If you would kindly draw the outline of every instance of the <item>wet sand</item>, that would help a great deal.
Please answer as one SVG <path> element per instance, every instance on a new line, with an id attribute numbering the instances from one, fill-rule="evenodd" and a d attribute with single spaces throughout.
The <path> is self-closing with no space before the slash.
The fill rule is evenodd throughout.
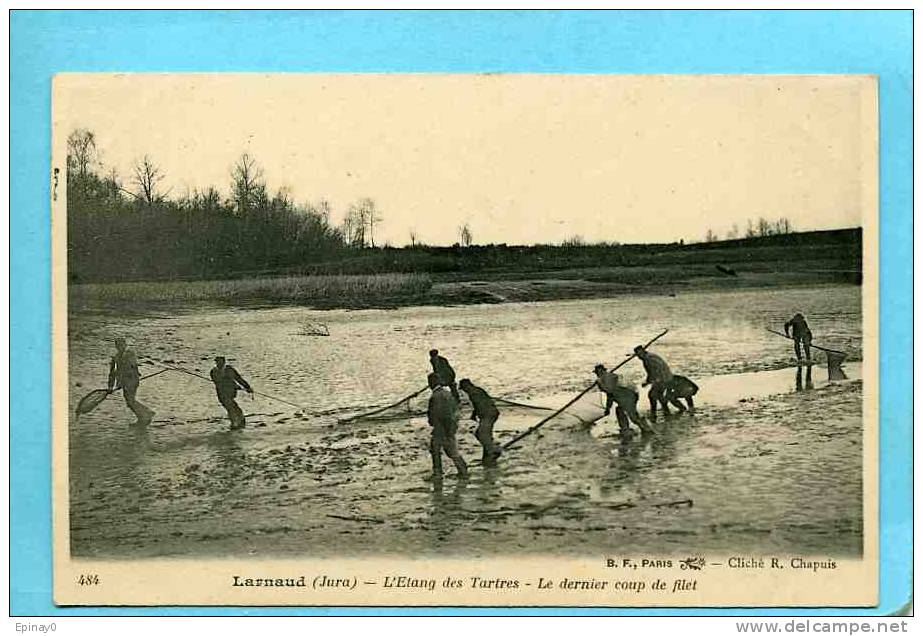
<path id="1" fill-rule="evenodd" d="M 107 351 L 101 337 L 115 331 L 130 333 L 140 352 L 205 373 L 213 352 L 226 353 L 259 390 L 308 403 L 302 412 L 266 399 L 240 402 L 251 415 L 245 431 L 230 433 L 210 387 L 194 378 L 168 372 L 143 385 L 138 397 L 159 412 L 148 429 L 129 427 L 130 415 L 115 397 L 70 425 L 72 549 L 75 555 L 114 558 L 151 557 L 394 554 L 415 557 L 431 555 L 599 554 L 607 551 L 690 554 L 723 552 L 861 554 L 861 386 L 855 364 L 846 367 L 849 380 L 827 384 L 824 366 L 813 367 L 813 388 L 797 392 L 790 343 L 761 329 L 785 316 L 793 304 L 810 315 L 817 342 L 856 353 L 860 324 L 858 287 L 837 286 L 801 291 L 704 293 L 693 298 L 634 302 L 630 299 L 455 308 L 419 308 L 387 312 L 343 312 L 333 318 L 330 338 L 298 337 L 297 325 L 316 315 L 304 310 L 207 311 L 126 321 L 99 314 L 71 316 L 71 403 L 105 376 Z M 429 471 L 428 429 L 417 402 L 385 419 L 339 423 L 338 418 L 385 403 L 419 388 L 426 366 L 425 351 L 435 344 L 451 357 L 461 377 L 468 374 L 495 394 L 556 407 L 589 382 L 591 366 L 608 352 L 609 361 L 657 332 L 651 325 L 672 327 L 657 348 L 679 371 L 700 383 L 697 414 L 661 419 L 655 438 L 620 441 L 613 417 L 588 425 L 601 411 L 599 394 L 589 394 L 568 417 L 552 422 L 505 454 L 497 469 L 473 468 L 469 481 L 456 480 L 449 460 L 441 488 L 422 480 Z M 535 423 L 548 412 L 505 407 L 496 431 L 501 442 Z M 481 453 L 465 422 L 459 432 L 462 454 L 471 461 Z M 628 379 L 640 380 L 640 363 L 625 366 Z"/>

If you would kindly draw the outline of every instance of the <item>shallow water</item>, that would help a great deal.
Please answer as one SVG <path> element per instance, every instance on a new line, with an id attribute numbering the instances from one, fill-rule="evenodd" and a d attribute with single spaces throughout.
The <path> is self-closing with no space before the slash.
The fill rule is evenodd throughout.
<path id="1" fill-rule="evenodd" d="M 225 354 L 258 390 L 304 406 L 304 412 L 266 398 L 240 401 L 250 414 L 246 431 L 231 434 L 209 383 L 172 371 L 143 382 L 139 398 L 159 413 L 147 431 L 129 427 L 130 414 L 115 396 L 70 425 L 72 542 L 75 555 L 130 556 L 317 554 L 375 552 L 414 554 L 598 553 L 602 550 L 659 552 L 724 551 L 858 553 L 861 549 L 861 386 L 857 365 L 846 365 L 848 380 L 827 385 L 824 366 L 813 367 L 813 388 L 797 392 L 790 343 L 765 331 L 799 310 L 808 316 L 817 342 L 860 358 L 860 287 L 839 286 L 778 291 L 710 292 L 676 296 L 369 311 L 314 311 L 292 307 L 251 310 L 214 309 L 122 319 L 100 314 L 71 315 L 71 402 L 104 382 L 109 354 L 105 340 L 117 332 L 128 336 L 139 353 L 207 375 L 212 355 Z M 599 394 L 589 394 L 570 415 L 550 423 L 506 454 L 497 470 L 474 469 L 467 484 L 448 477 L 440 490 L 421 479 L 429 470 L 427 423 L 414 415 L 340 424 L 336 418 L 394 401 L 426 384 L 427 350 L 437 346 L 459 372 L 495 394 L 556 408 L 591 380 L 595 362 L 620 362 L 632 347 L 668 327 L 672 330 L 653 349 L 701 386 L 695 414 L 661 420 L 656 438 L 622 443 L 610 417 L 591 428 L 584 423 L 601 415 Z M 504 408 L 496 433 L 502 441 L 535 423 L 548 412 Z M 458 437 L 469 462 L 480 451 L 464 423 Z M 306 322 L 329 324 L 331 337 L 300 336 Z M 641 364 L 633 360 L 622 369 L 629 380 L 642 380 Z"/>

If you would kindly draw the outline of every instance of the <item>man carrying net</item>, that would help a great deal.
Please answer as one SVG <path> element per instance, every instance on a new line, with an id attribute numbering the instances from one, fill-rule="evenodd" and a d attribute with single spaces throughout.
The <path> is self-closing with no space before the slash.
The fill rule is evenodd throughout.
<path id="1" fill-rule="evenodd" d="M 126 346 L 125 338 L 119 337 L 114 340 L 116 354 L 111 358 L 107 389 L 109 393 L 121 388 L 126 405 L 136 415 L 138 425 L 146 425 L 150 423 L 155 413 L 136 399 L 136 395 L 140 380 L 137 357 L 134 351 Z"/>

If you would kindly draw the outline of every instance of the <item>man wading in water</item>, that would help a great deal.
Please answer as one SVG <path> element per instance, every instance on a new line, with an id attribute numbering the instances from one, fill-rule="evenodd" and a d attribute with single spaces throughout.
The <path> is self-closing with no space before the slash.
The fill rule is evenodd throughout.
<path id="1" fill-rule="evenodd" d="M 438 376 L 442 385 L 448 388 L 457 402 L 460 402 L 460 398 L 456 384 L 456 375 L 454 370 L 445 357 L 439 356 L 437 349 L 433 349 L 429 352 L 431 365 L 434 373 Z"/>
<path id="2" fill-rule="evenodd" d="M 641 387 L 651 385 L 648 395 L 650 406 L 651 420 L 656 422 L 657 412 L 657 401 L 661 404 L 665 416 L 670 414 L 667 400 L 665 395 L 667 390 L 673 385 L 673 374 L 665 360 L 661 357 L 646 350 L 642 345 L 635 346 L 634 353 L 643 363 L 647 376 Z"/>
<path id="3" fill-rule="evenodd" d="M 226 360 L 222 355 L 214 358 L 216 366 L 210 371 L 210 376 L 215 385 L 218 400 L 226 409 L 231 422 L 231 430 L 243 429 L 245 425 L 245 417 L 241 408 L 236 402 L 236 396 L 238 388 L 245 390 L 252 395 L 253 391 L 251 387 L 232 366 L 226 364 Z"/>
<path id="4" fill-rule="evenodd" d="M 694 402 L 693 397 L 697 394 L 699 387 L 693 381 L 682 375 L 674 374 L 672 384 L 666 389 L 665 396 L 669 403 L 674 405 L 681 413 L 688 410 L 690 413 L 694 411 Z M 679 400 L 680 398 L 685 399 L 688 407 L 684 407 Z"/>
<path id="5" fill-rule="evenodd" d="M 802 313 L 796 313 L 791 319 L 784 324 L 784 329 L 786 336 L 790 336 L 794 341 L 794 348 L 797 359 L 800 365 L 802 359 L 802 348 L 806 360 L 810 365 L 811 361 L 810 349 L 812 338 L 812 334 Z M 791 328 L 791 335 L 789 332 Z"/>
<path id="6" fill-rule="evenodd" d="M 111 394 L 116 388 L 121 387 L 126 405 L 136 416 L 138 425 L 148 425 L 156 413 L 136 400 L 136 395 L 140 380 L 140 376 L 136 354 L 132 349 L 127 348 L 125 339 L 120 337 L 114 340 L 116 354 L 111 358 L 107 389 Z"/>
<path id="7" fill-rule="evenodd" d="M 431 479 L 441 480 L 443 476 L 442 457 L 443 452 L 451 458 L 456 467 L 459 479 L 466 479 L 468 474 L 467 466 L 463 458 L 459 454 L 456 437 L 458 422 L 458 402 L 452 395 L 450 390 L 442 382 L 438 374 L 434 372 L 428 375 L 428 385 L 432 391 L 428 405 L 428 422 L 432 428 L 430 446 L 433 468 Z"/>
<path id="8" fill-rule="evenodd" d="M 483 449 L 482 463 L 486 466 L 495 465 L 497 459 L 502 452 L 502 448 L 495 443 L 493 436 L 493 427 L 500 414 L 491 396 L 483 389 L 474 385 L 469 379 L 462 379 L 458 386 L 467 394 L 473 406 L 473 411 L 470 419 L 479 423 L 475 435 Z"/>
<path id="9" fill-rule="evenodd" d="M 629 426 L 629 420 L 637 425 L 645 435 L 655 433 L 651 427 L 637 411 L 638 394 L 633 388 L 621 384 L 617 374 L 606 370 L 605 365 L 597 364 L 593 371 L 597 377 L 597 386 L 607 397 L 604 415 L 610 415 L 612 405 L 616 403 L 616 416 L 619 424 L 620 436 L 624 439 L 630 438 L 633 434 Z"/>

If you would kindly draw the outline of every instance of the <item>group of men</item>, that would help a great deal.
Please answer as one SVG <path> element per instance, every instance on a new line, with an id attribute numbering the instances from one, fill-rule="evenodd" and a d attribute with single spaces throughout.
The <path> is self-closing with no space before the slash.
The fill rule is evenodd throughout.
<path id="1" fill-rule="evenodd" d="M 674 405 L 680 413 L 694 410 L 694 397 L 697 393 L 699 387 L 686 377 L 673 373 L 665 360 L 640 345 L 634 348 L 634 355 L 642 361 L 646 374 L 642 387 L 651 386 L 648 394 L 651 421 L 656 421 L 658 403 L 666 416 L 670 414 L 669 404 Z M 652 426 L 637 410 L 639 394 L 633 385 L 624 383 L 619 375 L 606 369 L 605 365 L 597 364 L 593 371 L 597 377 L 596 387 L 606 395 L 606 406 L 603 415 L 609 415 L 613 404 L 616 405 L 616 415 L 620 430 L 620 436 L 624 439 L 630 438 L 633 434 L 629 426 L 629 421 L 637 426 L 644 435 L 654 434 Z M 686 399 L 686 407 L 681 403 L 679 399 Z"/>
<path id="2" fill-rule="evenodd" d="M 455 464 L 459 478 L 467 477 L 467 464 L 460 454 L 456 436 L 458 427 L 460 398 L 458 387 L 466 393 L 474 408 L 470 419 L 479 423 L 474 433 L 483 450 L 482 463 L 487 466 L 495 465 L 503 449 L 493 439 L 493 427 L 499 417 L 499 411 L 493 398 L 482 388 L 475 385 L 468 379 L 462 379 L 456 387 L 456 374 L 449 361 L 434 348 L 430 353 L 430 362 L 433 370 L 428 376 L 428 384 L 431 390 L 428 406 L 428 422 L 432 428 L 430 444 L 434 480 L 443 476 L 442 454 L 447 455 Z M 694 409 L 693 396 L 698 392 L 698 386 L 686 377 L 674 374 L 664 359 L 639 345 L 633 352 L 643 363 L 647 376 L 642 386 L 651 386 L 648 396 L 651 410 L 651 419 L 656 420 L 658 403 L 666 416 L 670 414 L 669 404 L 673 405 L 681 412 Z M 645 418 L 638 413 L 637 406 L 639 395 L 634 386 L 622 382 L 619 375 L 598 364 L 593 370 L 597 377 L 596 387 L 606 395 L 607 400 L 604 415 L 609 415 L 614 404 L 621 435 L 625 440 L 633 435 L 628 422 L 634 423 L 646 436 L 655 432 Z M 680 403 L 680 399 L 686 399 L 687 407 Z"/>
<path id="3" fill-rule="evenodd" d="M 126 405 L 136 416 L 138 425 L 148 425 L 152 420 L 155 412 L 138 401 L 136 397 L 140 379 L 137 356 L 133 350 L 127 347 L 125 339 L 118 336 L 114 342 L 117 353 L 111 358 L 107 389 L 110 393 L 121 389 Z M 241 408 L 236 401 L 237 391 L 241 389 L 253 394 L 253 389 L 231 365 L 227 364 L 225 356 L 216 356 L 215 366 L 210 373 L 210 377 L 215 386 L 218 400 L 227 411 L 232 430 L 238 430 L 245 427 L 245 417 Z"/>
<path id="4" fill-rule="evenodd" d="M 456 437 L 459 423 L 460 389 L 466 393 L 473 407 L 470 419 L 478 424 L 473 433 L 483 449 L 482 463 L 487 466 L 495 465 L 503 449 L 494 441 L 493 430 L 500 413 L 494 400 L 487 391 L 464 378 L 456 385 L 456 374 L 448 360 L 435 349 L 429 353 L 432 371 L 428 376 L 428 385 L 431 391 L 427 411 L 428 421 L 431 427 L 430 451 L 433 465 L 433 478 L 442 478 L 442 453 L 454 462 L 459 478 L 467 477 L 467 464 L 460 454 Z M 669 405 L 676 407 L 680 413 L 694 410 L 694 398 L 699 387 L 685 376 L 674 374 L 663 358 L 640 345 L 634 348 L 634 355 L 641 360 L 647 375 L 641 387 L 649 386 L 650 422 L 637 410 L 639 394 L 633 385 L 624 383 L 619 375 L 599 363 L 594 368 L 597 388 L 606 395 L 605 415 L 609 415 L 614 404 L 621 437 L 626 440 L 633 435 L 630 424 L 635 424 L 644 435 L 654 434 L 651 422 L 656 421 L 658 403 L 666 416 L 670 414 Z M 152 419 L 155 412 L 139 402 L 136 397 L 140 379 L 137 357 L 121 337 L 115 339 L 116 354 L 111 359 L 108 384 L 109 393 L 121 388 L 127 407 L 137 416 L 138 424 L 147 425 Z M 219 401 L 226 410 L 233 430 L 245 427 L 245 415 L 236 401 L 238 389 L 253 394 L 252 386 L 221 356 L 217 356 L 210 374 Z M 797 359 L 801 362 L 803 353 L 810 364 L 811 332 L 803 315 L 797 312 L 784 326 L 786 335 L 791 331 Z M 687 401 L 685 407 L 679 399 Z"/>
<path id="5" fill-rule="evenodd" d="M 467 477 L 467 464 L 460 454 L 456 437 L 459 420 L 460 395 L 459 388 L 467 394 L 473 408 L 469 419 L 478 423 L 474 433 L 483 450 L 482 463 L 486 466 L 495 465 L 498 457 L 502 454 L 502 447 L 493 440 L 493 428 L 500 414 L 493 398 L 482 388 L 475 385 L 468 379 L 462 379 L 456 386 L 456 374 L 449 361 L 434 348 L 430 353 L 430 361 L 433 371 L 426 377 L 431 391 L 427 412 L 428 421 L 431 427 L 430 451 L 433 465 L 433 479 L 439 479 L 443 476 L 442 453 L 446 455 L 454 462 L 459 478 Z"/>

